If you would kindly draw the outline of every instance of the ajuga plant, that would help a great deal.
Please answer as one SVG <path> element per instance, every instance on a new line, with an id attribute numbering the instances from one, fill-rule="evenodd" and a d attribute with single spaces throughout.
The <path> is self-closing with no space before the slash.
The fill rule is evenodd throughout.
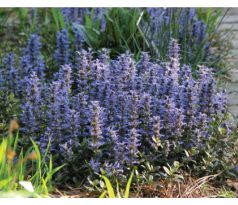
<path id="1" fill-rule="evenodd" d="M 1 84 L 4 89 L 5 87 L 5 91 L 8 91 L 13 93 L 16 94 L 18 85 L 17 86 L 18 77 L 15 62 L 14 53 L 12 52 L 6 54 L 3 60 L 3 63 L 1 71 Z"/>
<path id="2" fill-rule="evenodd" d="M 57 41 L 56 39 L 57 46 L 56 44 L 55 59 L 56 60 L 58 67 L 59 65 L 68 64 L 69 62 L 69 54 L 70 56 L 69 49 L 69 35 L 67 30 L 65 28 L 57 33 Z"/>
<path id="3" fill-rule="evenodd" d="M 21 58 L 21 71 L 22 77 L 24 77 L 28 75 L 31 71 L 35 71 L 39 77 L 39 78 L 43 78 L 45 66 L 44 65 L 43 59 L 41 55 L 41 45 L 40 36 L 36 34 L 32 34 L 29 38 L 28 42 L 26 46 L 23 51 L 23 54 Z"/>
<path id="4" fill-rule="evenodd" d="M 0 70 L 0 82 L 1 98 L 4 103 L 1 104 L 1 109 L 3 110 L 1 118 L 1 122 L 7 121 L 15 117 L 19 117 L 20 110 L 21 108 L 19 100 L 22 100 L 23 104 L 27 111 L 23 114 L 25 119 L 25 122 L 33 120 L 32 123 L 34 123 L 33 116 L 32 112 L 40 107 L 36 105 L 40 103 L 39 95 L 37 98 L 38 89 L 37 85 L 38 81 L 44 82 L 46 70 L 42 54 L 41 53 L 41 41 L 40 36 L 36 34 L 31 34 L 29 39 L 25 46 L 21 51 L 20 57 L 15 57 L 13 52 L 5 54 Z M 37 129 L 35 125 L 32 129 Z M 31 81 L 29 79 L 32 74 Z M 40 116 L 37 117 L 40 118 Z"/>
<path id="5" fill-rule="evenodd" d="M 1 111 L 0 118 L 1 124 L 2 122 L 1 129 L 1 135 L 5 135 L 5 133 L 8 121 L 13 118 L 17 116 L 20 112 L 19 111 L 19 101 L 16 97 L 18 94 L 20 86 L 19 81 L 20 77 L 18 72 L 17 67 L 15 60 L 14 54 L 12 51 L 11 53 L 7 53 L 3 59 L 2 65 L 0 67 L 0 97 L 1 101 L 0 106 Z"/>
<path id="6" fill-rule="evenodd" d="M 212 69 L 202 64 L 210 65 L 210 49 L 213 45 L 210 36 L 213 30 L 207 20 L 198 15 L 200 10 L 188 9 L 161 9 L 156 12 L 152 9 L 110 9 L 103 13 L 92 9 L 86 10 L 75 9 L 75 16 L 70 15 L 73 9 L 62 9 L 53 14 L 55 21 L 58 14 L 59 19 L 57 29 L 51 29 L 55 32 L 46 32 L 48 39 L 44 38 L 43 28 L 29 36 L 29 40 L 21 51 L 20 56 L 13 52 L 6 54 L 1 65 L 0 74 L 0 96 L 2 100 L 0 104 L 4 111 L 0 113 L 2 123 L 17 115 L 21 122 L 20 134 L 26 137 L 20 138 L 29 141 L 25 146 L 29 145 L 31 137 L 38 145 L 42 153 L 46 152 L 49 141 L 51 142 L 50 151 L 56 164 L 67 164 L 58 177 L 78 183 L 79 179 L 86 178 L 89 174 L 105 174 L 125 178 L 134 166 L 140 174 L 144 172 L 144 164 L 148 162 L 155 168 L 154 172 L 159 173 L 159 169 L 166 164 L 175 161 L 183 162 L 187 152 L 190 156 L 186 165 L 190 168 L 196 170 L 204 166 L 203 172 L 211 174 L 215 171 L 223 171 L 227 164 L 220 159 L 234 144 L 229 142 L 230 130 L 225 121 L 227 109 L 225 92 L 218 90 L 215 81 Z M 147 34 L 146 26 L 155 31 L 152 36 Z M 165 34 L 163 43 L 159 42 L 160 33 Z M 238 164 L 232 162 L 226 169 Z M 106 17 L 104 22 L 97 15 Z M 179 40 L 170 40 L 174 36 Z M 214 16 L 213 25 L 217 20 Z M 106 46 L 110 49 L 100 49 Z"/>
<path id="7" fill-rule="evenodd" d="M 110 59 L 107 51 L 103 50 L 99 56 L 95 57 L 91 49 L 78 51 L 77 63 L 68 65 L 62 65 L 52 79 L 41 78 L 34 67 L 25 80 L 25 89 L 21 97 L 22 107 L 21 121 L 23 134 L 34 139 L 44 152 L 49 141 L 51 142 L 50 152 L 54 155 L 55 163 L 64 163 L 68 164 L 62 172 L 68 173 L 74 173 L 74 178 L 80 178 L 90 170 L 94 173 L 108 172 L 118 176 L 126 176 L 133 167 L 140 169 L 140 165 L 147 161 L 157 167 L 174 160 L 181 161 L 185 154 L 184 150 L 195 150 L 198 161 L 200 154 L 214 136 L 214 125 L 223 129 L 229 134 L 229 128 L 224 121 L 227 110 L 225 91 L 218 91 L 211 69 L 201 65 L 196 73 L 196 78 L 192 74 L 192 68 L 188 65 L 182 65 L 180 61 L 180 48 L 176 40 L 171 40 L 168 55 L 169 61 L 157 63 L 151 61 L 148 53 L 144 52 L 138 62 L 134 60 L 133 55 L 128 52 L 120 55 L 115 59 Z M 64 176 L 65 180 L 70 179 Z"/>

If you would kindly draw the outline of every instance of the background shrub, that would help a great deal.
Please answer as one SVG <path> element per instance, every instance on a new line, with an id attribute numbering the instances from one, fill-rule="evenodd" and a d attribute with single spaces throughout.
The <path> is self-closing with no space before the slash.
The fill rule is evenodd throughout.
<path id="1" fill-rule="evenodd" d="M 96 51 L 104 48 L 108 48 L 110 52 L 110 57 L 114 57 L 129 50 L 137 60 L 143 51 L 148 51 L 152 59 L 165 61 L 170 60 L 167 58 L 168 46 L 171 38 L 177 39 L 181 47 L 181 62 L 187 64 L 191 64 L 194 70 L 197 68 L 197 64 L 201 64 L 216 68 L 216 73 L 220 74 L 224 74 L 227 67 L 224 63 L 226 57 L 229 53 L 231 46 L 229 39 L 231 36 L 228 31 L 223 37 L 218 31 L 220 20 L 225 17 L 221 9 L 185 8 L 150 8 L 146 9 L 138 8 L 94 8 L 58 8 L 40 9 L 35 8 L 31 9 L 9 9 L 7 18 L 3 9 L 2 13 L 3 18 L 0 24 L 2 28 L 2 38 L 8 45 L 3 44 L 1 51 L 8 52 L 14 49 L 19 55 L 20 49 L 32 33 L 36 33 L 42 37 L 45 64 L 50 68 L 48 72 L 57 70 L 57 62 L 55 62 L 52 54 L 56 46 L 56 32 L 65 29 L 69 31 L 69 43 L 72 50 L 71 61 L 74 56 L 76 49 L 90 47 Z M 11 44 L 12 40 L 18 44 L 17 48 Z M 7 33 L 14 33 L 14 36 L 10 35 L 4 35 Z"/>

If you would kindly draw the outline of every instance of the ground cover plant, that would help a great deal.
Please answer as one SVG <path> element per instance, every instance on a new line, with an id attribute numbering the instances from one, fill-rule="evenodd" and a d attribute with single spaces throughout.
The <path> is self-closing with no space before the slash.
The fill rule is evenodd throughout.
<path id="1" fill-rule="evenodd" d="M 125 187 L 131 172 L 133 174 L 128 183 L 135 190 L 143 184 L 147 185 L 162 179 L 165 183 L 181 182 L 186 172 L 192 177 L 216 176 L 216 183 L 222 183 L 228 178 L 237 179 L 237 138 L 227 110 L 226 92 L 216 86 L 215 70 L 205 65 L 216 65 L 209 60 L 212 55 L 208 50 L 212 47 L 210 36 L 215 27 L 218 16 L 207 12 L 207 21 L 198 16 L 204 11 L 193 9 L 108 9 L 77 9 L 65 8 L 44 10 L 32 9 L 30 19 L 27 42 L 21 43 L 23 47 L 4 54 L 0 69 L 0 96 L 3 100 L 0 105 L 5 111 L 1 112 L 2 130 L 1 135 L 5 134 L 7 121 L 14 117 L 18 118 L 20 123 L 20 146 L 26 148 L 33 144 L 43 154 L 49 152 L 53 157 L 54 166 L 66 165 L 56 175 L 54 180 L 61 189 L 67 185 L 78 186 L 102 193 L 102 197 L 115 195 L 113 187 Z M 135 40 L 125 34 L 125 28 L 120 25 L 127 19 L 131 20 L 135 30 L 132 36 L 150 42 L 151 45 L 134 47 Z M 48 19 L 52 15 L 54 28 L 57 32 L 49 33 L 49 37 L 35 25 L 42 18 Z M 149 28 L 154 35 L 142 35 L 149 26 L 145 23 L 150 21 Z M 121 190 L 117 191 L 117 195 L 128 197 L 130 188 L 126 188 L 126 192 L 123 196 Z M 52 159 L 47 154 L 44 164 L 51 163 Z M 28 12 L 24 12 L 23 19 L 29 18 Z M 143 18 L 139 24 L 134 23 L 139 17 Z M 110 25 L 118 20 L 117 28 Z M 166 37 L 159 35 L 167 32 Z M 125 41 L 131 45 L 124 46 Z M 164 45 L 160 44 L 164 38 Z M 101 42 L 95 42 L 97 38 Z"/>
<path id="2" fill-rule="evenodd" d="M 65 63 L 51 80 L 46 81 L 43 64 L 39 49 L 40 42 L 37 35 L 32 35 L 25 50 L 25 54 L 21 59 L 23 66 L 19 68 L 13 66 L 13 56 L 8 54 L 4 60 L 6 66 L 10 66 L 10 69 L 4 69 L 5 72 L 10 72 L 2 76 L 8 77 L 3 82 L 11 82 L 11 85 L 5 85 L 5 89 L 11 90 L 21 99 L 22 103 L 20 116 L 22 125 L 22 130 L 25 135 L 31 137 L 38 142 L 43 150 L 51 140 L 51 148 L 57 161 L 62 162 L 74 160 L 78 161 L 77 156 L 83 156 L 83 162 L 87 161 L 94 172 L 99 172 L 104 165 L 108 173 L 121 174 L 127 167 L 132 167 L 140 163 L 141 157 L 151 162 L 159 158 L 156 153 L 169 158 L 177 156 L 186 149 L 190 149 L 195 147 L 199 150 L 210 137 L 209 129 L 216 118 L 224 118 L 226 111 L 226 99 L 223 91 L 217 92 L 211 69 L 201 66 L 196 79 L 192 74 L 191 67 L 186 65 L 180 66 L 179 47 L 176 40 L 172 40 L 169 51 L 170 62 L 160 64 L 151 62 L 147 53 L 143 53 L 141 59 L 137 64 L 130 53 L 123 54 L 111 61 L 105 49 L 99 57 L 94 58 L 92 51 L 82 50 L 78 52 L 77 62 L 73 65 L 68 64 L 67 44 L 63 41 L 66 33 L 62 32 L 59 38 L 64 43 L 59 44 L 55 52 L 56 61 Z M 223 129 L 227 129 L 226 124 L 218 124 Z M 82 164 L 76 166 L 80 169 L 85 168 Z M 16 72 L 11 79 L 12 69 Z M 20 75 L 22 80 L 17 79 Z"/>

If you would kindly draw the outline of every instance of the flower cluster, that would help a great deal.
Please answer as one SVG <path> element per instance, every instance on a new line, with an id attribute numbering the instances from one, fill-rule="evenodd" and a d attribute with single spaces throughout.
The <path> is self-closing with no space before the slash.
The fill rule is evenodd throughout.
<path id="1" fill-rule="evenodd" d="M 34 72 L 40 80 L 44 80 L 45 74 L 45 66 L 43 58 L 41 54 L 41 45 L 40 36 L 36 34 L 35 34 L 30 35 L 30 36 L 26 46 L 23 50 L 19 60 L 14 58 L 14 53 L 9 53 L 4 57 L 1 71 L 1 84 L 0 82 L 1 89 L 4 89 L 13 93 L 18 97 L 25 95 L 26 95 L 26 86 L 29 76 Z M 16 62 L 14 61 L 20 61 L 20 65 L 18 67 Z"/>
<path id="2" fill-rule="evenodd" d="M 196 147 L 202 147 L 204 142 L 210 137 L 209 127 L 217 115 L 223 115 L 226 111 L 226 94 L 217 90 L 216 84 L 211 69 L 201 65 L 193 78 L 191 66 L 181 64 L 180 48 L 176 40 L 170 40 L 168 55 L 169 61 L 157 63 L 150 60 L 149 53 L 142 52 L 139 62 L 135 61 L 132 54 L 128 52 L 120 55 L 115 59 L 110 59 L 107 49 L 103 49 L 96 58 L 91 49 L 86 50 L 80 49 L 77 53 L 77 57 L 74 62 L 70 58 L 69 34 L 65 29 L 57 33 L 57 41 L 55 57 L 59 70 L 52 79 L 45 79 L 45 68 L 40 51 L 41 47 L 39 36 L 35 34 L 31 35 L 20 61 L 19 68 L 15 65 L 13 53 L 7 54 L 3 62 L 4 69 L 1 69 L 1 86 L 21 97 L 22 107 L 21 121 L 23 133 L 37 141 L 43 150 L 47 147 L 48 142 L 51 141 L 51 151 L 60 162 L 73 160 L 73 158 L 79 161 L 80 155 L 87 156 L 88 163 L 96 173 L 103 166 L 114 173 L 121 173 L 125 168 L 140 164 L 140 156 L 145 156 L 149 159 L 155 159 L 152 155 L 164 149 L 166 155 L 174 154 L 175 151 Z"/>
<path id="3" fill-rule="evenodd" d="M 68 64 L 70 59 L 69 41 L 69 34 L 67 30 L 65 28 L 57 33 L 56 46 L 55 55 L 55 59 L 57 63 L 58 66 L 66 64 Z"/>
<path id="4" fill-rule="evenodd" d="M 0 86 L 2 90 L 11 92 L 15 94 L 17 94 L 18 90 L 18 86 L 19 87 L 17 83 L 19 80 L 19 78 L 15 63 L 14 53 L 9 53 L 7 54 L 6 54 L 3 60 L 3 65 L 1 70 L 0 71 Z"/>
<path id="5" fill-rule="evenodd" d="M 23 127 L 22 129 L 24 133 L 30 136 L 34 139 L 38 139 L 38 134 L 41 130 L 43 116 L 42 115 L 42 106 L 43 104 L 41 96 L 41 85 L 39 81 L 39 79 L 36 73 L 32 72 L 30 76 L 25 78 L 25 84 L 26 90 L 22 105 L 21 107 L 23 111 L 22 114 L 22 119 Z"/>
<path id="6" fill-rule="evenodd" d="M 27 76 L 33 71 L 37 74 L 39 78 L 43 78 L 44 77 L 45 67 L 41 53 L 41 45 L 40 36 L 36 34 L 32 34 L 29 38 L 27 45 L 23 51 L 23 54 L 21 58 L 21 75 L 23 78 Z"/>
<path id="7" fill-rule="evenodd" d="M 112 169 L 121 172 L 127 166 L 133 166 L 140 163 L 139 153 L 143 153 L 145 156 L 163 149 L 160 144 L 165 142 L 168 155 L 179 148 L 183 149 L 202 146 L 204 141 L 210 137 L 209 128 L 210 124 L 216 115 L 223 115 L 226 111 L 225 92 L 218 92 L 211 70 L 201 65 L 195 79 L 192 74 L 191 67 L 187 65 L 180 65 L 179 47 L 176 40 L 172 40 L 169 49 L 170 62 L 153 63 L 147 53 L 143 53 L 137 64 L 130 53 L 121 54 L 116 60 L 110 60 L 105 51 L 98 58 L 94 58 L 92 51 L 81 50 L 78 54 L 77 70 L 73 71 L 69 65 L 62 66 L 52 82 L 46 83 L 40 82 L 34 72 L 28 80 L 23 109 L 22 121 L 25 126 L 24 132 L 35 137 L 41 147 L 45 147 L 50 139 L 52 146 L 52 152 L 60 154 L 60 160 L 70 160 L 81 143 L 88 144 L 89 163 L 96 172 L 100 166 L 105 165 L 105 169 Z"/>

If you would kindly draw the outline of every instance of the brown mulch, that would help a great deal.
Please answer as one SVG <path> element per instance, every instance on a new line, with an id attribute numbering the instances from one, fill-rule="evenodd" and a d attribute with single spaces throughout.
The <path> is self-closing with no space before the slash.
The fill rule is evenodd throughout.
<path id="1" fill-rule="evenodd" d="M 233 189 L 237 198 L 238 196 L 238 182 L 228 182 L 222 186 L 216 187 L 211 181 L 218 175 L 211 175 L 200 178 L 196 179 L 191 177 L 187 177 L 181 181 L 170 181 L 166 180 L 151 184 L 138 186 L 136 187 L 131 187 L 130 198 L 188 198 L 215 198 L 219 197 L 219 193 L 225 190 L 224 186 L 225 187 L 229 187 Z M 80 188 L 75 188 L 68 186 L 63 190 L 56 189 L 52 194 L 51 192 L 50 197 L 55 198 L 98 198 L 101 194 L 97 192 L 89 192 L 84 189 Z"/>
<path id="2" fill-rule="evenodd" d="M 86 189 L 78 188 L 72 188 L 74 187 L 67 186 L 65 190 L 54 189 L 56 190 L 48 196 L 52 198 L 98 198 L 100 195 L 100 193 L 96 192 L 88 192 L 84 190 Z"/>

